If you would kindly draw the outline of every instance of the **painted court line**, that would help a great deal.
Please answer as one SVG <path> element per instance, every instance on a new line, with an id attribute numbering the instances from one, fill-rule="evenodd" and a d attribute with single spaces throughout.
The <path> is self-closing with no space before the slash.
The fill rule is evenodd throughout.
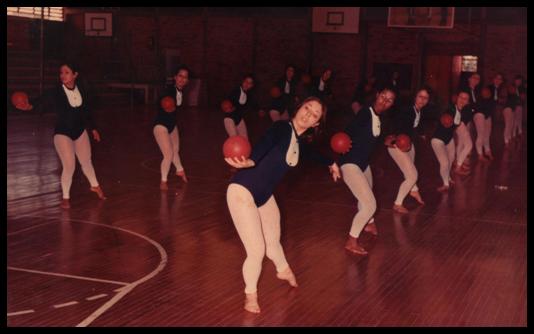
<path id="1" fill-rule="evenodd" d="M 98 294 L 100 295 L 90 296 L 92 297 L 87 297 L 86 300 L 90 301 L 106 297 L 108 295 L 106 294 Z"/>
<path id="2" fill-rule="evenodd" d="M 161 261 L 153 271 L 139 279 L 131 283 L 112 281 L 73 275 L 69 275 L 45 272 L 26 269 L 22 268 L 8 267 L 8 269 L 17 270 L 58 276 L 75 278 L 100 282 L 112 283 L 122 285 L 124 286 L 117 290 L 121 290 L 112 298 L 75 326 L 78 327 L 85 327 L 89 325 L 101 315 L 105 312 L 132 290 L 139 285 L 151 279 L 164 269 L 168 260 L 167 254 L 164 248 L 157 242 L 144 235 L 129 230 L 114 226 L 107 225 L 79 219 L 68 219 L 72 222 L 76 222 L 98 226 L 121 231 L 138 237 L 146 241 L 156 248 L 159 253 Z M 42 216 L 34 215 L 21 215 L 18 217 L 24 217 L 47 218 Z"/>
<path id="3" fill-rule="evenodd" d="M 73 301 L 65 303 L 54 305 L 52 306 L 55 308 L 60 308 L 69 306 L 73 305 L 78 304 L 78 301 Z"/>
<path id="4" fill-rule="evenodd" d="M 7 313 L 8 318 L 10 316 L 22 315 L 23 314 L 33 313 L 36 312 L 32 309 L 30 310 L 26 310 L 15 312 Z"/>
<path id="5" fill-rule="evenodd" d="M 73 275 L 58 273 L 48 272 L 28 269 L 15 267 L 9 267 L 8 265 L 8 269 L 10 270 L 26 272 L 41 274 L 61 277 L 72 278 L 91 281 L 121 285 L 127 286 L 126 285 L 130 284 L 130 283 L 115 281 L 95 278 Z"/>

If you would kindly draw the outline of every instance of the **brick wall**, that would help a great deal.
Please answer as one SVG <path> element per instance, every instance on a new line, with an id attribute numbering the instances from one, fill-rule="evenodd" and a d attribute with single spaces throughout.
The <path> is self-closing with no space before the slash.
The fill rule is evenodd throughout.
<path id="1" fill-rule="evenodd" d="M 520 74 L 527 76 L 527 26 L 510 26 L 494 25 L 487 28 L 487 40 L 485 52 L 485 62 L 484 76 L 487 82 L 491 79 L 496 72 L 502 72 L 507 82 L 511 82 L 515 75 Z"/>
<path id="2" fill-rule="evenodd" d="M 327 33 L 323 34 L 314 34 L 313 38 L 313 67 L 312 74 L 316 76 L 320 75 L 323 67 L 330 67 L 333 71 L 332 81 L 331 86 L 336 104 L 346 106 L 350 106 L 350 100 L 357 84 L 360 79 L 360 66 L 362 53 L 361 48 L 360 35 L 348 34 L 336 34 Z"/>
<path id="3" fill-rule="evenodd" d="M 268 93 L 270 88 L 284 73 L 286 64 L 294 64 L 299 71 L 307 71 L 309 66 L 310 39 L 311 35 L 309 26 L 307 21 L 302 19 L 278 18 L 271 18 L 267 19 L 258 19 L 257 26 L 257 37 L 255 70 L 259 80 L 257 92 L 261 102 L 265 103 L 269 100 Z"/>
<path id="4" fill-rule="evenodd" d="M 392 63 L 411 64 L 414 68 L 412 81 L 415 86 L 419 79 L 420 57 L 423 47 L 428 51 L 429 46 L 450 52 L 454 46 L 459 50 L 471 50 L 480 51 L 480 26 L 476 23 L 468 24 L 458 24 L 452 30 L 406 29 L 387 28 L 385 21 L 369 21 L 367 32 L 367 73 L 360 73 L 362 59 L 361 34 L 311 34 L 310 18 L 305 15 L 276 15 L 272 11 L 260 17 L 240 15 L 227 16 L 211 13 L 205 25 L 202 15 L 188 16 L 163 13 L 158 17 L 151 15 L 129 15 L 114 12 L 114 34 L 112 38 L 84 37 L 84 13 L 69 14 L 65 27 L 65 55 L 78 59 L 89 78 L 103 80 L 114 76 L 127 80 L 130 75 L 130 60 L 137 71 L 137 81 L 163 82 L 163 49 L 179 49 L 180 60 L 191 68 L 194 74 L 201 76 L 206 72 L 205 81 L 212 105 L 218 102 L 232 88 L 239 83 L 243 74 L 254 70 L 258 79 L 257 92 L 262 102 L 266 102 L 269 88 L 275 80 L 281 76 L 287 63 L 294 63 L 301 69 L 306 69 L 311 65 L 313 75 L 318 75 L 323 65 L 329 66 L 334 70 L 333 89 L 338 103 L 348 105 L 355 87 L 361 77 L 371 74 L 374 63 Z M 485 68 L 482 74 L 487 82 L 496 71 L 502 71 L 509 78 L 518 73 L 526 75 L 527 67 L 526 58 L 527 26 L 489 24 L 487 31 L 487 42 L 483 56 Z M 12 42 L 12 49 L 26 50 L 30 44 L 31 20 L 8 17 L 7 40 Z M 207 37 L 206 49 L 203 36 Z"/>
<path id="5" fill-rule="evenodd" d="M 180 52 L 180 61 L 188 65 L 192 72 L 197 75 L 201 75 L 203 70 L 203 40 L 204 28 L 201 16 L 191 17 L 181 17 L 163 16 L 159 18 L 160 27 L 159 25 L 160 46 L 161 50 L 166 49 L 178 49 Z"/>
<path id="6" fill-rule="evenodd" d="M 8 49 L 11 49 L 19 51 L 26 51 L 31 50 L 31 28 L 32 20 L 26 18 L 22 18 L 9 16 L 8 18 L 7 31 L 6 30 L 7 36 Z"/>
<path id="7" fill-rule="evenodd" d="M 235 18 L 221 17 L 219 18 L 210 18 L 207 25 L 207 31 L 208 47 L 206 51 L 207 65 L 206 63 L 207 75 L 208 93 L 210 97 L 210 104 L 220 101 L 232 88 L 241 83 L 242 76 L 247 73 L 253 70 L 252 56 L 253 52 L 253 20 L 248 18 Z"/>

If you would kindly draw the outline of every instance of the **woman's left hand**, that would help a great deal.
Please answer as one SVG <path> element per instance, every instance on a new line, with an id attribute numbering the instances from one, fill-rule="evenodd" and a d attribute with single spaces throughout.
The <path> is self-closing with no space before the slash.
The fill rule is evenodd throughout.
<path id="1" fill-rule="evenodd" d="M 100 136 L 97 130 L 92 130 L 93 137 L 96 142 L 100 142 L 101 140 Z"/>
<path id="2" fill-rule="evenodd" d="M 334 181 L 334 182 L 338 182 L 336 181 L 341 178 L 341 175 L 340 170 L 337 164 L 334 162 L 330 167 L 329 165 L 329 170 L 331 174 Z"/>
<path id="3" fill-rule="evenodd" d="M 255 165 L 254 161 L 243 156 L 242 155 L 241 159 L 235 158 L 228 158 L 230 157 L 225 158 L 225 161 L 230 165 L 235 168 L 247 168 L 254 167 Z"/>

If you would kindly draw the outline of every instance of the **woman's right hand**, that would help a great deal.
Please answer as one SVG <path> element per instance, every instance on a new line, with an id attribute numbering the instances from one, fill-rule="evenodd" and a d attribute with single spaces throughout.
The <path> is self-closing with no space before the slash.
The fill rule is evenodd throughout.
<path id="1" fill-rule="evenodd" d="M 240 160 L 236 158 L 225 158 L 225 161 L 230 165 L 235 168 L 249 168 L 254 166 L 255 164 L 253 160 L 245 158 L 244 156 L 241 156 L 241 160 Z"/>
<path id="2" fill-rule="evenodd" d="M 396 137 L 395 135 L 388 135 L 384 140 L 384 144 L 388 147 L 392 148 L 396 146 L 394 144 Z"/>

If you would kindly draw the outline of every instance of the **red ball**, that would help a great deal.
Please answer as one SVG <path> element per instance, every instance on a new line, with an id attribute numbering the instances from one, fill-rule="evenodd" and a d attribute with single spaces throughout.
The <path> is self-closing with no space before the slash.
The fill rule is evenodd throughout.
<path id="1" fill-rule="evenodd" d="M 453 118 L 450 114 L 446 113 L 445 113 L 441 115 L 440 120 L 441 124 L 446 128 L 450 128 L 453 124 Z"/>
<path id="2" fill-rule="evenodd" d="M 270 91 L 270 94 L 272 98 L 277 98 L 281 96 L 281 91 L 279 87 L 277 86 L 273 86 Z"/>
<path id="3" fill-rule="evenodd" d="M 223 147 L 223 154 L 225 158 L 236 158 L 241 159 L 242 155 L 246 158 L 250 157 L 251 151 L 251 146 L 248 140 L 241 136 L 231 136 L 224 142 Z"/>
<path id="4" fill-rule="evenodd" d="M 170 113 L 170 112 L 174 111 L 176 107 L 176 103 L 174 99 L 168 95 L 161 100 L 161 106 L 163 110 Z"/>
<path id="5" fill-rule="evenodd" d="M 411 140 L 409 136 L 404 134 L 400 134 L 396 136 L 395 144 L 400 150 L 404 152 L 408 152 L 411 148 L 412 142 L 411 144 Z"/>
<path id="6" fill-rule="evenodd" d="M 301 79 L 302 83 L 307 84 L 311 83 L 312 79 L 310 75 L 308 74 L 303 74 L 301 77 Z"/>
<path id="7" fill-rule="evenodd" d="M 338 132 L 331 137 L 330 143 L 331 147 L 334 152 L 343 154 L 348 152 L 350 149 L 352 143 L 350 138 L 346 133 L 342 132 Z"/>
<path id="8" fill-rule="evenodd" d="M 28 96 L 25 92 L 17 91 L 13 93 L 11 97 L 11 101 L 14 106 L 18 106 L 29 103 Z"/>
<path id="9" fill-rule="evenodd" d="M 222 111 L 226 113 L 230 113 L 232 112 L 234 107 L 232 102 L 230 100 L 226 99 L 221 102 L 221 107 Z"/>

